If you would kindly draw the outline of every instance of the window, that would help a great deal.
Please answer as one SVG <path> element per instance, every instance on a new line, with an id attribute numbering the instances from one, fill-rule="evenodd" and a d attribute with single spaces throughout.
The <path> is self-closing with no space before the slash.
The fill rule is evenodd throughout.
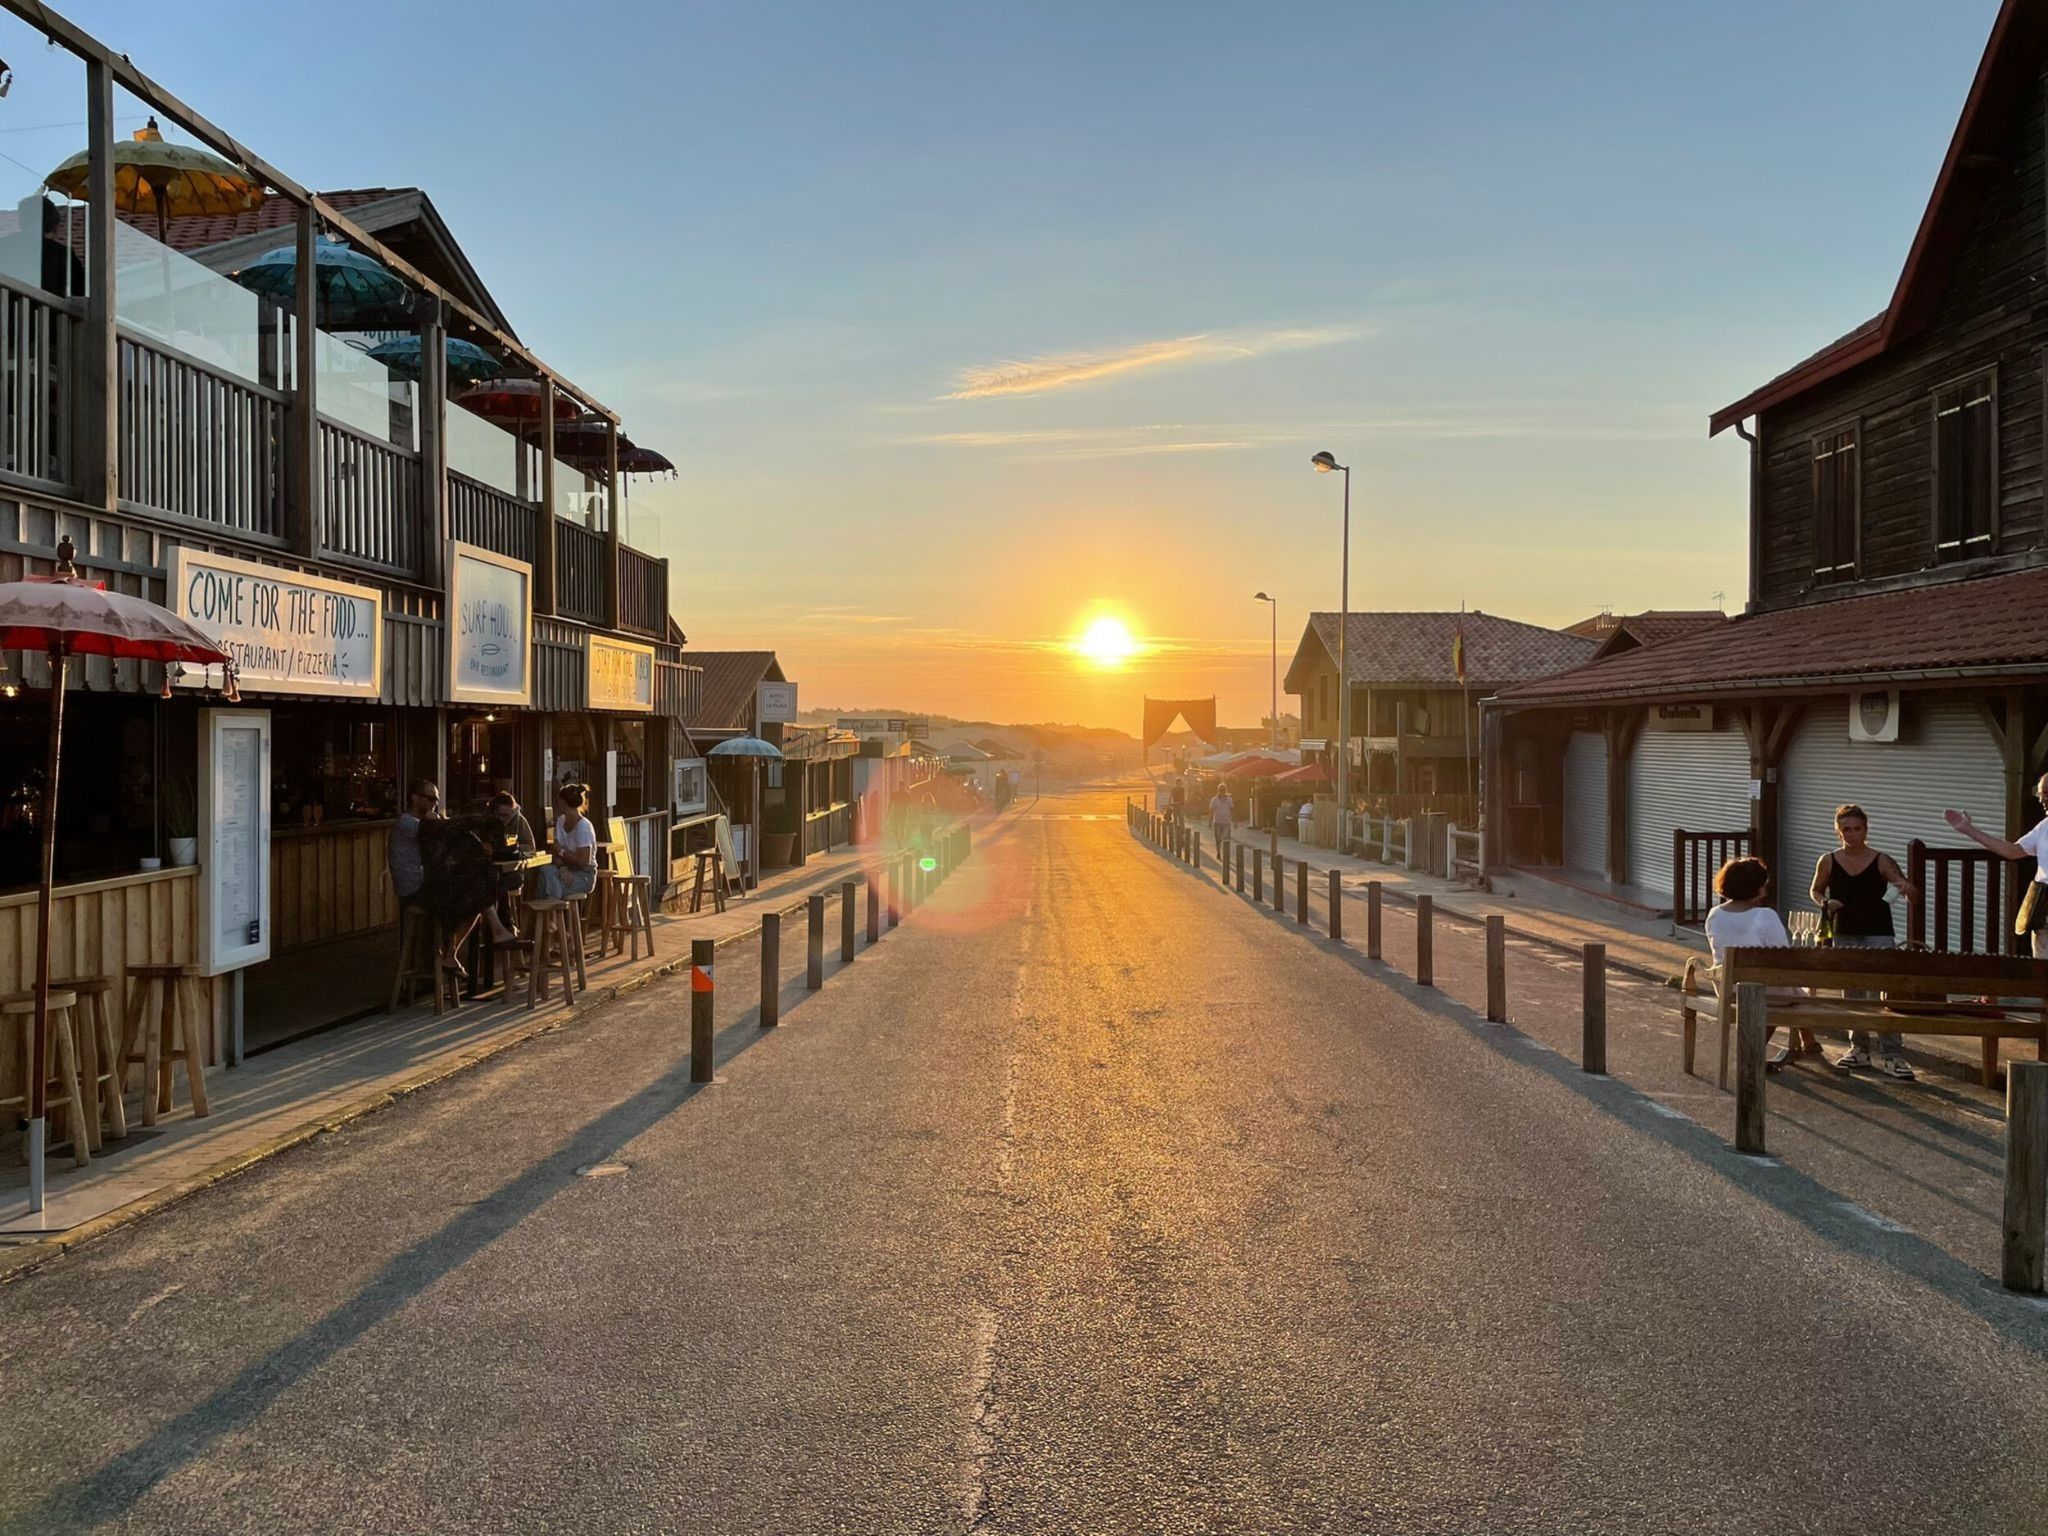
<path id="1" fill-rule="evenodd" d="M 1935 395 L 1935 523 L 1937 558 L 1955 559 L 1990 553 L 1995 544 L 1997 487 L 1996 397 L 1993 377 L 1988 374 L 1940 389 Z"/>
<path id="2" fill-rule="evenodd" d="M 1860 524 L 1860 483 L 1857 428 L 1850 426 L 1822 433 L 1813 439 L 1813 491 L 1814 579 L 1817 585 L 1852 580 L 1857 573 Z"/>

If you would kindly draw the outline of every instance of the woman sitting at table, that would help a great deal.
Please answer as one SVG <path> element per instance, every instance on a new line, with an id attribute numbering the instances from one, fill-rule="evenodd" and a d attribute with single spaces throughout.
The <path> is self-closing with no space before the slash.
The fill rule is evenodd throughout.
<path id="1" fill-rule="evenodd" d="M 457 950 L 480 920 L 486 922 L 493 942 L 503 946 L 517 941 L 517 935 L 498 913 L 501 884 L 498 869 L 485 840 L 482 824 L 431 817 L 421 820 L 416 831 L 424 880 L 419 899 L 429 908 L 444 937 L 440 964 L 457 975 L 468 975 L 457 957 Z"/>
<path id="2" fill-rule="evenodd" d="M 588 786 L 571 782 L 559 788 L 556 798 L 558 813 L 555 823 L 554 863 L 541 871 L 540 888 L 548 899 L 563 899 L 571 895 L 586 895 L 595 887 L 597 838 L 594 825 L 585 812 Z"/>
<path id="3" fill-rule="evenodd" d="M 1727 861 L 1715 875 L 1714 888 L 1721 899 L 1705 918 L 1705 929 L 1717 973 L 1730 949 L 1757 947 L 1789 947 L 1790 937 L 1781 918 L 1767 902 L 1772 874 L 1763 859 L 1748 855 Z M 1780 1072 L 1791 1060 L 1791 1049 L 1782 1047 L 1767 1054 L 1766 1071 Z M 1718 995 L 1722 982 L 1717 974 L 1715 984 Z M 1773 1001 L 1790 1001 L 1790 997 L 1775 997 Z"/>

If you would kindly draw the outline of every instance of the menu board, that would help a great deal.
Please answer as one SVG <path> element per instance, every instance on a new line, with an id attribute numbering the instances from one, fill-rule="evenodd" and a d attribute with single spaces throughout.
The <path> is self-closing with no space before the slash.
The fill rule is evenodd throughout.
<path id="1" fill-rule="evenodd" d="M 219 640 L 234 662 L 241 689 L 280 694 L 373 698 L 381 694 L 382 597 L 373 589 L 179 546 L 170 551 L 167 576 L 168 607 Z M 187 667 L 180 681 L 193 686 L 220 686 L 219 670 Z"/>
<path id="2" fill-rule="evenodd" d="M 653 675 L 655 654 L 652 646 L 611 639 L 593 632 L 588 637 L 588 708 L 595 710 L 653 712 Z"/>
<path id="3" fill-rule="evenodd" d="M 199 966 L 205 975 L 216 975 L 270 958 L 270 806 L 271 719 L 269 711 L 210 709 L 201 711 L 198 826 L 200 861 Z"/>
<path id="4" fill-rule="evenodd" d="M 446 625 L 451 702 L 526 706 L 531 698 L 532 571 L 529 564 L 458 541 L 450 545 Z"/>

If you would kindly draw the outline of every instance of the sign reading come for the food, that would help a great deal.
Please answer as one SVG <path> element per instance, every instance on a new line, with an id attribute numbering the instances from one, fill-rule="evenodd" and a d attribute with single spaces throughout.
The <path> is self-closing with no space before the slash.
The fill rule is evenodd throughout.
<path id="1" fill-rule="evenodd" d="M 381 690 L 382 599 L 376 590 L 178 546 L 171 551 L 168 573 L 169 608 L 218 638 L 235 662 L 240 687 L 266 693 L 376 698 Z M 181 680 L 194 685 L 220 682 L 190 667 Z"/>
<path id="2" fill-rule="evenodd" d="M 653 677 L 655 653 L 652 647 L 614 640 L 592 633 L 588 638 L 588 704 L 594 710 L 651 712 L 653 708 Z"/>
<path id="3" fill-rule="evenodd" d="M 447 604 L 450 693 L 453 702 L 524 705 L 531 700 L 531 567 L 527 564 L 468 544 L 452 543 Z"/>

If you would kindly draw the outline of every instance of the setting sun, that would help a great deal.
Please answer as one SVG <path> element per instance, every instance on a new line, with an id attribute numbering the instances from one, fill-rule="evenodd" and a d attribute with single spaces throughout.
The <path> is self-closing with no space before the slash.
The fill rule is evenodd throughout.
<path id="1" fill-rule="evenodd" d="M 1075 648 L 1080 655 L 1100 666 L 1116 667 L 1136 654 L 1139 648 L 1125 623 L 1116 617 L 1104 616 L 1091 621 L 1077 643 Z"/>

